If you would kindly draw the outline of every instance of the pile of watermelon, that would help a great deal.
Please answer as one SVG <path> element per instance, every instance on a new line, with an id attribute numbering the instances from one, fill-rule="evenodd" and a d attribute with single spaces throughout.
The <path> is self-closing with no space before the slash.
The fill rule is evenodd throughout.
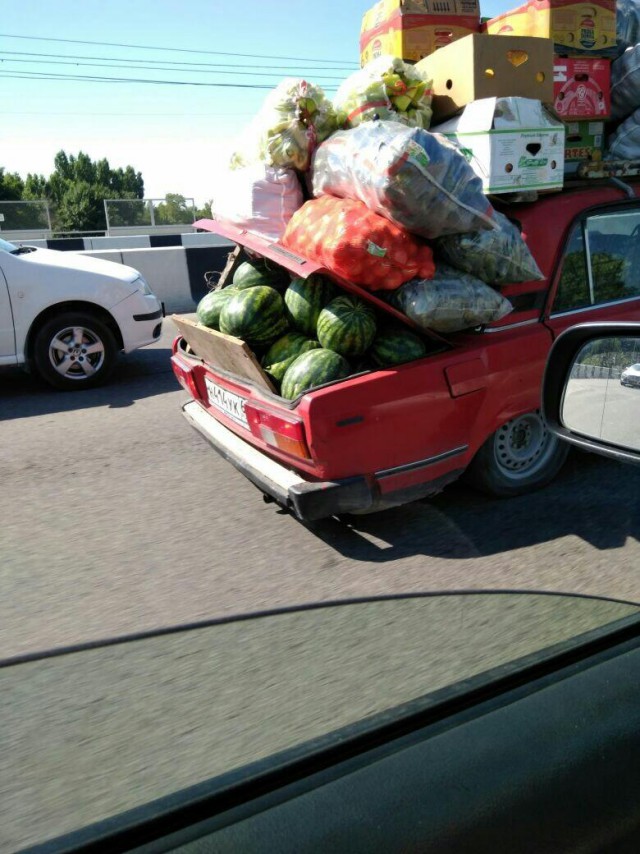
<path id="1" fill-rule="evenodd" d="M 306 391 L 369 369 L 388 368 L 426 356 L 427 348 L 424 339 L 399 324 L 393 326 L 367 302 L 340 289 L 324 276 L 313 274 L 306 278 L 291 278 L 285 270 L 260 259 L 252 259 L 242 263 L 235 271 L 231 285 L 206 295 L 197 306 L 197 318 L 202 325 L 245 340 L 260 359 L 263 368 L 284 399 L 294 399 Z"/>

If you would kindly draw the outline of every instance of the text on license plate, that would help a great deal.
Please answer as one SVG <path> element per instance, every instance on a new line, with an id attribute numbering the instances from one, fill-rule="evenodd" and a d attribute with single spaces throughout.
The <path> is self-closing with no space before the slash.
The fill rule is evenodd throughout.
<path id="1" fill-rule="evenodd" d="M 248 427 L 248 423 L 244 408 L 245 402 L 243 398 L 230 392 L 216 384 L 207 377 L 204 378 L 210 405 L 222 412 L 230 418 L 243 426 Z"/>

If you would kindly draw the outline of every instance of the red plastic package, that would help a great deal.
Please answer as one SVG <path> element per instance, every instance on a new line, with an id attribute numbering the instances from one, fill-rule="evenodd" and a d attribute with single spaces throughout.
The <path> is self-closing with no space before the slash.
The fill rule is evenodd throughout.
<path id="1" fill-rule="evenodd" d="M 413 278 L 430 279 L 435 273 L 432 250 L 428 245 L 404 229 L 371 210 L 363 202 L 326 195 L 307 202 L 293 214 L 281 241 L 287 248 L 320 263 L 330 271 L 352 283 L 373 290 L 393 290 Z"/>

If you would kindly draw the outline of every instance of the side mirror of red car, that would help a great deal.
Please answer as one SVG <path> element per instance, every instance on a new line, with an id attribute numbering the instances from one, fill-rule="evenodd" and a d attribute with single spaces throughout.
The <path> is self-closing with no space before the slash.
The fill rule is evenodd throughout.
<path id="1" fill-rule="evenodd" d="M 625 462 L 640 464 L 640 323 L 614 323 L 585 323 L 570 328 L 561 334 L 551 348 L 544 375 L 542 390 L 543 413 L 550 430 L 559 437 L 579 447 Z"/>

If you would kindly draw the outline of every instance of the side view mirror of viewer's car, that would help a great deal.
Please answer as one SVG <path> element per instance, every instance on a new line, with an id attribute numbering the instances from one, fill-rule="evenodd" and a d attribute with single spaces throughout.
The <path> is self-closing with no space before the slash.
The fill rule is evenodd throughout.
<path id="1" fill-rule="evenodd" d="M 551 348 L 545 371 L 542 390 L 543 413 L 551 431 L 561 438 L 579 447 L 626 462 L 640 464 L 640 323 L 613 323 L 587 323 L 572 327 L 560 335 Z"/>

